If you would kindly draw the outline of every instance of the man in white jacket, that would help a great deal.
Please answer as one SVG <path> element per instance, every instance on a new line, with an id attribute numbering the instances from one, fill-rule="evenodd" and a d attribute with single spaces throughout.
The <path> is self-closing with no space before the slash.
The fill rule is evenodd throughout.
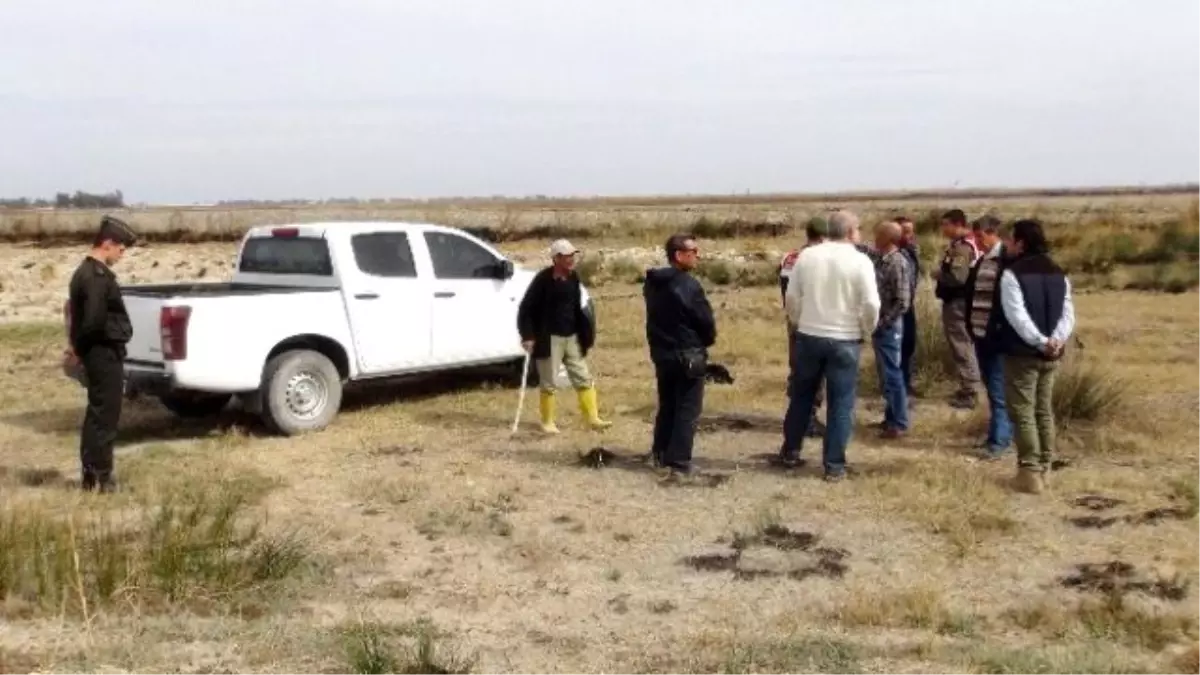
<path id="1" fill-rule="evenodd" d="M 880 305 L 874 265 L 868 256 L 859 251 L 854 244 L 859 226 L 858 216 L 848 211 L 837 211 L 828 219 L 828 238 L 820 244 L 804 249 L 798 256 L 785 298 L 785 304 L 791 323 L 796 326 L 795 349 L 792 377 L 794 389 L 784 421 L 784 437 L 778 460 L 784 466 L 799 466 L 804 433 L 811 414 L 816 392 L 822 381 L 826 382 L 826 431 L 823 441 L 823 462 L 826 481 L 840 481 L 845 475 L 845 451 L 852 432 L 860 353 L 863 340 L 872 334 L 877 324 Z"/>

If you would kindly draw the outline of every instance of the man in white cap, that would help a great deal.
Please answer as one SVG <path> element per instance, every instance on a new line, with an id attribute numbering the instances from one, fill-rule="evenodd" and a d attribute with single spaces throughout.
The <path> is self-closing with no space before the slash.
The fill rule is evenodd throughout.
<path id="1" fill-rule="evenodd" d="M 565 366 L 570 383 L 577 393 L 580 409 L 590 427 L 599 430 L 612 424 L 600 418 L 595 387 L 584 357 L 596 341 L 593 323 L 583 310 L 581 282 L 574 269 L 578 250 L 566 239 L 558 239 L 551 244 L 552 265 L 538 272 L 531 282 L 519 307 L 517 321 L 523 347 L 535 360 L 539 380 L 541 428 L 544 433 L 559 433 L 555 421 L 557 373 L 560 365 Z"/>

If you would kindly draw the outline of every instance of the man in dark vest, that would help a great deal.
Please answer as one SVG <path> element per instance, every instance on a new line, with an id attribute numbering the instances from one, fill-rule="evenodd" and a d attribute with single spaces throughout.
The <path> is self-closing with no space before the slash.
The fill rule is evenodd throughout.
<path id="1" fill-rule="evenodd" d="M 135 242 L 135 235 L 128 225 L 118 219 L 106 216 L 102 220 L 91 250 L 75 271 L 69 283 L 69 361 L 81 364 L 87 391 L 87 404 L 80 438 L 81 485 L 84 490 L 114 491 L 116 484 L 113 474 L 113 451 L 119 423 L 124 393 L 124 360 L 126 345 L 132 336 L 132 326 L 123 301 L 119 284 L 111 268 Z"/>
<path id="2" fill-rule="evenodd" d="M 523 347 L 535 361 L 539 381 L 540 395 L 539 406 L 542 432 L 555 435 L 559 431 L 555 423 L 557 378 L 560 367 L 565 367 L 570 383 L 576 390 L 580 409 L 589 426 L 597 430 L 609 427 L 611 423 L 600 418 L 594 382 L 584 358 L 595 342 L 594 326 L 582 307 L 581 281 L 574 268 L 578 251 L 569 241 L 561 239 L 552 243 L 550 250 L 553 263 L 536 274 L 526 291 L 518 309 L 517 324 Z"/>
<path id="3" fill-rule="evenodd" d="M 1014 486 L 1020 491 L 1037 494 L 1044 490 L 1055 447 L 1055 425 L 1052 403 L 1053 388 L 1059 362 L 1074 328 L 1075 320 L 1070 283 L 1063 269 L 1050 258 L 1043 228 L 1037 220 L 1022 220 L 1014 223 L 1011 241 L 1005 244 L 1011 260 L 1001 273 L 999 286 L 1000 320 L 994 322 L 994 338 L 1004 357 L 1007 408 L 1014 426 L 1018 458 L 1018 470 Z"/>
<path id="4" fill-rule="evenodd" d="M 989 402 L 989 421 L 984 459 L 994 460 L 1001 458 L 1011 444 L 1012 428 L 1007 412 L 1004 391 L 1004 357 L 989 336 L 989 329 L 998 316 L 999 309 L 997 301 L 1000 274 L 1003 269 L 1004 246 L 1002 240 L 1002 222 L 994 216 L 986 215 L 973 222 L 974 237 L 984 252 L 972 267 L 967 282 L 966 303 L 966 328 L 974 344 L 976 358 Z"/>
<path id="5" fill-rule="evenodd" d="M 957 369 L 958 387 L 949 404 L 957 409 L 972 409 L 976 406 L 977 388 L 980 380 L 972 343 L 965 327 L 965 305 L 966 283 L 969 272 L 978 255 L 965 215 L 960 209 L 953 209 L 943 214 L 942 233 L 949 241 L 936 276 L 935 294 L 942 303 L 942 317 L 944 333 L 949 346 Z"/>

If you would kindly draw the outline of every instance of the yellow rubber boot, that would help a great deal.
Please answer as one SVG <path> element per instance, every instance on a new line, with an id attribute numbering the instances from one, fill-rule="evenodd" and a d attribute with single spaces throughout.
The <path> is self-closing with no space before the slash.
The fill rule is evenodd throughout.
<path id="1" fill-rule="evenodd" d="M 596 390 L 592 387 L 577 390 L 580 409 L 587 423 L 594 429 L 604 429 L 610 427 L 612 422 L 601 419 L 599 416 Z"/>
<path id="2" fill-rule="evenodd" d="M 555 423 L 556 396 L 554 392 L 549 392 L 542 390 L 540 394 L 539 406 L 541 421 L 541 432 L 548 434 L 556 434 L 560 432 Z"/>

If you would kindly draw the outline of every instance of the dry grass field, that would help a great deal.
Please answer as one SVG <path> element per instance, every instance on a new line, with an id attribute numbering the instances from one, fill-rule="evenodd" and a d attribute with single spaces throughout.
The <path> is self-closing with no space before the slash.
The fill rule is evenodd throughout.
<path id="1" fill-rule="evenodd" d="M 0 249 L 0 575 L 0 672 L 563 672 L 1198 672 L 1200 542 L 1197 538 L 1200 314 L 1195 275 L 1196 197 L 1127 196 L 1068 221 L 1082 198 L 1050 199 L 1027 208 L 1051 220 L 1060 253 L 1088 283 L 1077 299 L 1078 333 L 1056 393 L 1062 463 L 1044 496 L 1015 495 L 1006 485 L 1015 465 L 974 460 L 985 416 L 946 407 L 946 369 L 927 282 L 922 291 L 922 346 L 914 433 L 899 443 L 880 443 L 868 427 L 883 414 L 869 358 L 864 363 L 849 481 L 826 485 L 815 467 L 788 473 L 769 468 L 763 456 L 778 450 L 786 373 L 783 317 L 770 266 L 794 239 L 758 231 L 736 238 L 716 229 L 702 242 L 720 337 L 711 355 L 737 377 L 732 385 L 709 385 L 697 447 L 699 478 L 669 481 L 640 462 L 650 435 L 655 391 L 644 348 L 641 301 L 632 279 L 655 255 L 659 229 L 580 237 L 597 295 L 600 338 L 592 357 L 603 414 L 616 424 L 603 434 L 584 430 L 568 392 L 561 403 L 563 435 L 547 439 L 536 434 L 532 398 L 517 437 L 507 433 L 517 395 L 514 382 L 486 372 L 354 390 L 331 429 L 298 439 L 272 438 L 236 408 L 211 424 L 181 423 L 151 400 L 130 403 L 122 422 L 116 469 L 126 489 L 108 498 L 73 491 L 83 392 L 56 369 L 63 329 L 52 320 L 80 249 L 11 244 Z M 226 276 L 234 249 L 230 243 L 163 244 L 138 249 L 119 271 L 125 281 Z M 501 248 L 535 264 L 545 240 L 504 241 Z M 1173 293 L 1131 290 L 1155 276 Z M 613 453 L 599 468 L 582 460 L 598 447 Z M 901 206 L 911 214 L 951 206 L 923 202 Z M 730 207 L 772 212 L 774 204 Z"/>

